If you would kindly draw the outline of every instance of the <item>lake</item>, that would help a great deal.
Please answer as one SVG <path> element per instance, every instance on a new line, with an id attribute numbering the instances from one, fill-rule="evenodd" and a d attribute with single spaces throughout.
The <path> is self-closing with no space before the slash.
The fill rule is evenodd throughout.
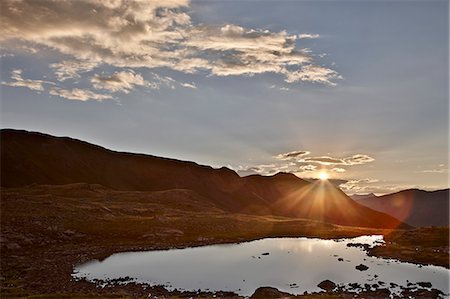
<path id="1" fill-rule="evenodd" d="M 337 284 L 347 285 L 351 283 L 365 284 L 384 283 L 383 287 L 388 287 L 394 292 L 399 292 L 399 287 L 390 287 L 390 282 L 406 287 L 408 283 L 431 282 L 433 286 L 448 295 L 450 271 L 446 268 L 435 266 L 420 266 L 415 264 L 368 256 L 362 247 L 346 246 L 350 243 L 360 243 L 372 246 L 383 242 L 383 237 L 378 235 L 333 240 L 328 240 L 313 238 L 269 238 L 236 244 L 214 245 L 181 249 L 117 253 L 101 261 L 95 260 L 75 267 L 73 277 L 91 280 L 101 280 L 116 279 L 128 276 L 135 282 L 146 283 L 154 285 L 163 285 L 169 290 L 177 289 L 194 291 L 200 289 L 204 291 L 232 291 L 244 296 L 249 296 L 260 286 L 270 286 L 292 294 L 301 294 L 305 291 L 310 292 L 322 291 L 317 286 L 321 281 L 329 279 Z M 354 267 L 361 264 L 368 266 L 368 270 L 360 271 Z"/>

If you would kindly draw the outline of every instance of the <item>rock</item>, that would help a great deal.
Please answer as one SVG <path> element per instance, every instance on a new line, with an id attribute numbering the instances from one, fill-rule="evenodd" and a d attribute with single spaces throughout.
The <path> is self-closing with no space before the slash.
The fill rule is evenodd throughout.
<path id="1" fill-rule="evenodd" d="M 369 244 L 357 243 L 349 243 L 345 246 L 350 247 L 359 247 L 364 249 L 367 250 L 371 247 L 370 246 Z"/>
<path id="2" fill-rule="evenodd" d="M 270 253 L 267 252 L 265 253 L 260 254 L 266 256 L 270 254 Z"/>
<path id="3" fill-rule="evenodd" d="M 433 285 L 429 282 L 417 282 L 417 286 L 418 285 L 422 287 L 431 288 L 432 286 Z"/>
<path id="4" fill-rule="evenodd" d="M 355 267 L 355 268 L 360 271 L 367 271 L 365 270 L 369 269 L 369 267 L 365 265 L 361 264 Z"/>
<path id="5" fill-rule="evenodd" d="M 176 229 L 165 229 L 160 232 L 156 233 L 156 235 L 161 237 L 172 236 L 180 236 L 184 235 L 184 232 L 180 230 Z"/>
<path id="6" fill-rule="evenodd" d="M 76 233 L 72 230 L 68 230 L 70 229 L 64 231 L 65 236 L 66 235 L 68 236 L 72 236 Z"/>
<path id="7" fill-rule="evenodd" d="M 317 285 L 320 288 L 324 290 L 329 291 L 333 290 L 336 286 L 337 285 L 333 282 L 329 280 L 325 280 L 323 281 Z"/>
<path id="8" fill-rule="evenodd" d="M 284 292 L 278 290 L 278 289 L 271 287 L 258 287 L 260 288 L 256 289 L 252 296 L 249 298 L 291 298 L 291 294 Z"/>
<path id="9" fill-rule="evenodd" d="M 112 210 L 108 208 L 105 206 L 101 206 L 101 210 L 102 209 L 107 212 L 111 214 L 113 214 Z"/>
<path id="10" fill-rule="evenodd" d="M 338 258 L 338 261 L 344 261 L 344 259 L 342 258 Z"/>
<path id="11" fill-rule="evenodd" d="M 19 249 L 22 247 L 18 244 L 14 242 L 11 242 L 6 244 L 6 248 L 10 250 Z"/>

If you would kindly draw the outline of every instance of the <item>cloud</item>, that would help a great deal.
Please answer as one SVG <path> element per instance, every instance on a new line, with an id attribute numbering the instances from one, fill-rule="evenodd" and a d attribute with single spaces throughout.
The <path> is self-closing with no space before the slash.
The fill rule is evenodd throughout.
<path id="1" fill-rule="evenodd" d="M 0 41 L 19 41 L 56 50 L 73 58 L 52 65 L 59 80 L 63 81 L 72 78 L 78 78 L 79 74 L 90 71 L 100 63 L 120 68 L 166 68 L 186 73 L 193 73 L 201 71 L 214 76 L 232 76 L 243 75 L 250 76 L 263 73 L 274 73 L 284 77 L 286 82 L 291 83 L 302 81 L 319 83 L 329 85 L 335 85 L 334 80 L 342 78 L 335 70 L 316 65 L 310 52 L 297 48 L 296 39 L 305 37 L 307 35 L 289 35 L 286 31 L 274 32 L 267 30 L 246 28 L 233 24 L 227 24 L 220 26 L 193 23 L 187 12 L 190 3 L 186 0 L 148 1 L 129 1 L 113 0 L 109 1 L 91 0 L 68 1 L 50 0 L 24 0 L 20 1 L 4 0 L 0 2 L 2 14 L 0 21 Z"/>
<path id="2" fill-rule="evenodd" d="M 312 162 L 317 163 L 323 165 L 331 165 L 340 164 L 344 164 L 344 160 L 327 156 L 323 156 L 321 157 L 308 157 L 304 159 L 304 160 L 308 162 Z"/>
<path id="3" fill-rule="evenodd" d="M 147 82 L 142 76 L 142 75 L 131 70 L 116 72 L 110 76 L 102 76 L 95 74 L 91 81 L 95 89 L 102 89 L 107 90 L 111 92 L 119 92 L 128 93 L 136 86 L 146 86 L 152 88 L 159 88 L 158 84 L 154 83 Z"/>
<path id="4" fill-rule="evenodd" d="M 300 39 L 315 39 L 320 38 L 320 35 L 318 34 L 310 34 L 306 33 L 304 34 L 299 34 L 298 37 Z"/>
<path id="5" fill-rule="evenodd" d="M 336 165 L 357 165 L 369 163 L 375 161 L 375 159 L 365 154 L 357 154 L 350 157 L 342 158 L 337 158 L 328 156 L 314 157 L 307 157 L 303 159 L 303 161 L 311 163 L 317 163 L 321 165 L 331 166 Z"/>
<path id="6" fill-rule="evenodd" d="M 76 60 L 66 60 L 58 63 L 51 64 L 50 67 L 54 69 L 56 77 L 60 81 L 64 81 L 68 79 L 76 79 L 80 78 L 80 73 L 85 73 L 93 70 L 99 64 L 96 62 L 85 60 L 86 61 Z"/>
<path id="7" fill-rule="evenodd" d="M 342 79 L 342 77 L 335 71 L 331 69 L 325 67 L 309 64 L 311 65 L 306 65 L 301 67 L 299 71 L 283 71 L 286 76 L 285 82 L 291 83 L 299 81 L 303 81 L 316 83 L 320 83 L 329 85 L 333 86 L 337 85 L 331 80 L 338 79 Z"/>
<path id="8" fill-rule="evenodd" d="M 310 154 L 310 152 L 308 151 L 290 151 L 292 152 L 282 153 L 275 156 L 276 159 L 285 160 L 289 160 L 305 156 Z"/>
<path id="9" fill-rule="evenodd" d="M 330 170 L 331 172 L 342 173 L 346 172 L 346 169 L 342 168 L 334 167 L 336 168 L 333 168 Z"/>
<path id="10" fill-rule="evenodd" d="M 358 154 L 351 157 L 345 158 L 344 157 L 344 161 L 346 165 L 353 165 L 369 163 L 374 161 L 375 159 L 367 155 L 363 154 Z"/>
<path id="11" fill-rule="evenodd" d="M 303 165 L 299 166 L 298 170 L 296 171 L 299 172 L 309 172 L 314 171 L 318 168 L 317 167 L 316 165 L 308 164 L 307 165 Z"/>
<path id="12" fill-rule="evenodd" d="M 193 89 L 197 89 L 197 86 L 193 83 L 180 83 L 180 85 L 184 87 Z"/>
<path id="13" fill-rule="evenodd" d="M 18 69 L 11 71 L 11 76 L 12 82 L 8 82 L 2 81 L 2 85 L 10 86 L 15 87 L 24 87 L 37 91 L 43 91 L 44 89 L 44 84 L 56 85 L 55 84 L 55 83 L 47 81 L 39 80 L 37 80 L 23 79 L 22 74 L 22 70 Z"/>
<path id="14" fill-rule="evenodd" d="M 71 89 L 72 90 L 62 89 L 57 87 L 49 89 L 51 90 L 48 92 L 52 95 L 58 96 L 69 100 L 76 100 L 80 101 L 95 100 L 100 101 L 108 99 L 112 99 L 112 96 L 108 94 L 98 94 L 93 92 L 89 90 L 85 90 L 77 88 Z"/>
<path id="15" fill-rule="evenodd" d="M 380 181 L 376 179 L 365 178 L 365 179 L 354 180 L 350 180 L 338 186 L 345 192 L 349 194 L 365 192 L 371 187 L 366 185 L 368 184 L 372 184 Z"/>
<path id="16" fill-rule="evenodd" d="M 426 169 L 428 170 L 417 171 L 420 173 L 444 173 L 448 171 L 445 169 Z"/>

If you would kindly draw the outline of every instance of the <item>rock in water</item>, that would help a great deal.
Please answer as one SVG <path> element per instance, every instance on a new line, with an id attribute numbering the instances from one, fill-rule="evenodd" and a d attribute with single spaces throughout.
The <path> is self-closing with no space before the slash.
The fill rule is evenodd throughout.
<path id="1" fill-rule="evenodd" d="M 256 289 L 252 296 L 249 298 L 291 298 L 291 294 L 284 292 L 278 290 L 278 289 L 271 287 L 258 287 L 260 288 Z"/>
<path id="2" fill-rule="evenodd" d="M 329 291 L 333 290 L 336 286 L 337 285 L 333 282 L 329 280 L 325 280 L 323 281 L 317 285 L 320 288 L 324 290 Z"/>
<path id="3" fill-rule="evenodd" d="M 360 271 L 367 271 L 365 270 L 369 269 L 369 267 L 365 265 L 361 264 L 355 267 L 355 268 Z"/>
<path id="4" fill-rule="evenodd" d="M 418 285 L 425 288 L 431 288 L 432 286 L 433 285 L 429 282 L 417 282 Z"/>

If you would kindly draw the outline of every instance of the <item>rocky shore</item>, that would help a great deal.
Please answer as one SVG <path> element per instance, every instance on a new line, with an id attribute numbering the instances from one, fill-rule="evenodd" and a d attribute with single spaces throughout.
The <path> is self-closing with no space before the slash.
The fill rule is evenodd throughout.
<path id="1" fill-rule="evenodd" d="M 424 264 L 432 264 L 448 267 L 448 227 L 405 230 L 386 230 L 338 226 L 302 219 L 224 213 L 214 207 L 198 203 L 182 196 L 167 200 L 154 194 L 149 195 L 144 192 L 133 192 L 115 191 L 87 184 L 76 186 L 35 186 L 18 189 L 1 189 L 1 261 L 0 281 L 2 298 L 34 297 L 43 298 L 124 298 L 153 297 L 164 298 L 217 297 L 238 298 L 236 294 L 221 292 L 217 293 L 199 292 L 168 291 L 164 286 L 151 286 L 121 281 L 113 281 L 102 287 L 92 282 L 74 280 L 71 275 L 74 266 L 93 259 L 102 259 L 116 252 L 165 249 L 247 241 L 268 237 L 317 237 L 325 239 L 351 237 L 373 234 L 383 234 L 386 244 L 367 249 L 368 254 Z M 355 286 L 353 290 L 343 286 L 332 287 L 329 283 L 327 289 L 317 294 L 303 294 L 295 296 L 272 289 L 258 289 L 252 296 L 269 296 L 319 298 L 383 298 L 390 295 L 384 286 Z M 418 298 L 438 298 L 439 293 L 425 282 L 421 285 L 409 286 L 401 291 L 403 295 Z"/>

